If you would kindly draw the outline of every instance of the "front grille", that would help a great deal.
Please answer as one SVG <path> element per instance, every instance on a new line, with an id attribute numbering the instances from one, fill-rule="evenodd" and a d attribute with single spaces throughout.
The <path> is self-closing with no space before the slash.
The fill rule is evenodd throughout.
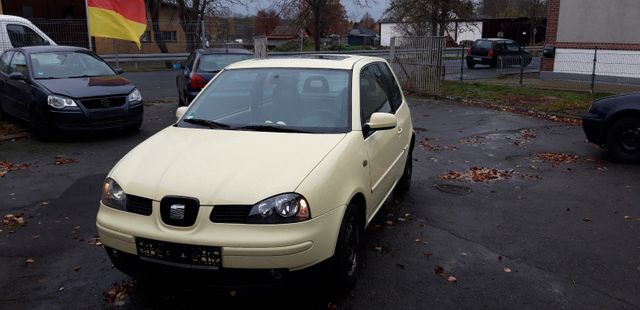
<path id="1" fill-rule="evenodd" d="M 93 98 L 80 100 L 80 102 L 85 108 L 90 109 L 101 109 L 115 107 L 120 107 L 126 103 L 126 97 L 104 97 L 102 98 Z"/>
<path id="2" fill-rule="evenodd" d="M 214 207 L 210 216 L 210 221 L 218 223 L 246 223 L 250 212 L 252 207 L 251 205 L 219 205 Z"/>
<path id="3" fill-rule="evenodd" d="M 152 214 L 152 200 L 150 199 L 133 195 L 127 195 L 126 204 L 126 209 L 130 212 L 148 216 Z"/>

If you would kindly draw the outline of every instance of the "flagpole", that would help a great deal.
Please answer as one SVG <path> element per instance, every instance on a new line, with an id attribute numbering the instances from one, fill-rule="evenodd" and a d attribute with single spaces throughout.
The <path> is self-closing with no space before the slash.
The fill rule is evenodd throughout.
<path id="1" fill-rule="evenodd" d="M 88 38 L 88 42 L 89 50 L 93 50 L 92 44 L 91 33 L 89 17 L 88 4 L 88 0 L 85 0 L 86 19 L 87 23 Z"/>

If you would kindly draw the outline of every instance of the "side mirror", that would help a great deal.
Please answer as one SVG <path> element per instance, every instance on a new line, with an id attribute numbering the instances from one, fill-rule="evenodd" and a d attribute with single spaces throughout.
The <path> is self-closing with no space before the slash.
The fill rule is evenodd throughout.
<path id="1" fill-rule="evenodd" d="M 188 109 L 188 107 L 186 107 L 182 106 L 184 107 L 179 107 L 176 111 L 176 118 L 179 120 L 185 113 Z"/>
<path id="2" fill-rule="evenodd" d="M 365 124 L 365 130 L 369 131 L 386 130 L 395 128 L 397 125 L 397 118 L 394 114 L 388 113 L 377 112 L 372 114 L 369 122 Z"/>
<path id="3" fill-rule="evenodd" d="M 13 72 L 8 75 L 9 79 L 14 80 L 26 80 L 26 77 L 20 72 Z"/>
<path id="4" fill-rule="evenodd" d="M 121 68 L 116 68 L 114 69 L 116 73 L 116 74 L 120 75 L 120 74 L 124 73 L 124 70 Z"/>

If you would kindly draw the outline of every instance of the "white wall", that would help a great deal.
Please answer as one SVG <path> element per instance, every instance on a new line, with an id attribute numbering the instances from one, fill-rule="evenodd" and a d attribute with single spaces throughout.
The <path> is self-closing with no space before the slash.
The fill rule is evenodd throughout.
<path id="1" fill-rule="evenodd" d="M 380 26 L 380 45 L 383 46 L 390 46 L 390 43 L 391 37 L 398 36 L 402 36 L 401 32 L 396 23 L 382 23 Z"/>
<path id="2" fill-rule="evenodd" d="M 463 40 L 469 40 L 474 41 L 478 39 L 482 38 L 483 22 L 465 22 L 459 24 L 458 29 L 458 34 L 457 43 L 459 43 Z M 381 46 L 390 46 L 391 37 L 403 35 L 397 23 L 382 23 L 380 29 L 380 42 Z M 449 34 L 451 38 L 455 38 L 455 23 L 451 23 L 449 26 L 450 31 Z"/>
<path id="3" fill-rule="evenodd" d="M 629 77 L 634 78 L 640 78 L 640 51 L 598 50 L 596 69 L 596 75 L 603 76 Z M 557 49 L 556 52 L 554 67 L 554 72 L 561 73 L 582 74 L 591 75 L 593 70 L 594 50 L 578 49 Z"/>
<path id="4" fill-rule="evenodd" d="M 557 40 L 559 42 L 600 43 L 629 43 L 636 44 L 640 43 L 640 37 L 637 30 L 640 29 L 640 1 L 635 0 L 560 0 L 560 11 Z"/>

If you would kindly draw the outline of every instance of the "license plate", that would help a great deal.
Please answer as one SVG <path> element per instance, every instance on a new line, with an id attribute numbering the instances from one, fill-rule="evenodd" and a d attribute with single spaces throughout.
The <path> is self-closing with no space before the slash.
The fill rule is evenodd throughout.
<path id="1" fill-rule="evenodd" d="M 136 238 L 136 245 L 138 256 L 143 260 L 173 266 L 197 269 L 219 269 L 222 264 L 221 247 L 206 246 L 182 244 L 141 238 Z"/>

